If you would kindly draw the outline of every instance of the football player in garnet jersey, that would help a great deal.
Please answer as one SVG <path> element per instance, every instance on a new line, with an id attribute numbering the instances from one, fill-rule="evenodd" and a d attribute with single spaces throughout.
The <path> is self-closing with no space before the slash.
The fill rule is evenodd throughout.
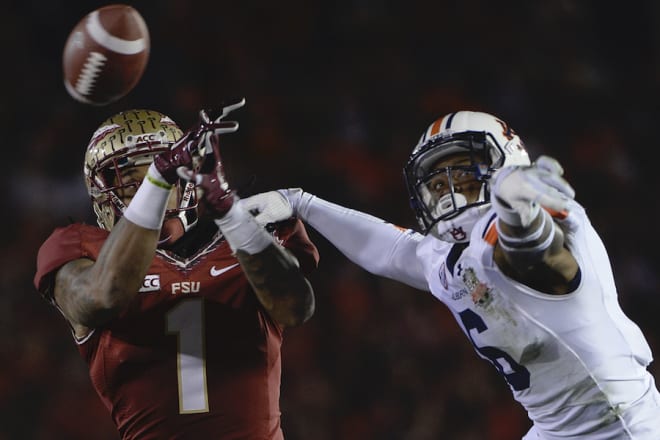
<path id="1" fill-rule="evenodd" d="M 557 161 L 543 155 L 532 164 L 519 137 L 502 121 L 487 113 L 459 111 L 438 119 L 423 133 L 404 170 L 412 205 L 423 233 L 399 229 L 384 221 L 332 204 L 296 188 L 254 196 L 252 201 L 265 208 L 275 198 L 289 203 L 298 216 L 318 231 L 349 258 L 369 271 L 430 292 L 447 306 L 479 356 L 492 363 L 509 386 L 515 399 L 523 405 L 534 424 L 524 439 L 554 440 L 565 439 L 603 440 L 614 439 L 656 440 L 660 438 L 660 394 L 648 367 L 653 357 L 643 333 L 621 310 L 610 263 L 602 241 L 590 223 L 583 207 L 574 200 L 574 191 L 562 176 L 563 170 Z"/>
<path id="2" fill-rule="evenodd" d="M 110 413 L 122 439 L 281 439 L 279 399 L 283 329 L 303 323 L 314 313 L 314 294 L 305 274 L 317 267 L 318 254 L 300 221 L 278 211 L 279 222 L 266 226 L 269 218 L 248 213 L 226 180 L 218 149 L 218 135 L 238 130 L 237 122 L 223 120 L 229 112 L 243 105 L 244 101 L 225 107 L 215 119 L 202 110 L 199 123 L 184 135 L 170 118 L 156 111 L 132 110 L 112 116 L 94 133 L 85 155 L 84 172 L 99 227 L 79 223 L 56 229 L 39 250 L 35 283 L 37 290 L 62 313 L 70 325 L 81 355 L 87 363 L 94 388 Z"/>

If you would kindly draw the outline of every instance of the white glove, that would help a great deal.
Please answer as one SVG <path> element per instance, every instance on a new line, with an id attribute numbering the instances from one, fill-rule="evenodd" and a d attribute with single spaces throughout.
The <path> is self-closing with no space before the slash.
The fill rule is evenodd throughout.
<path id="1" fill-rule="evenodd" d="M 284 189 L 277 190 L 287 201 L 291 207 L 294 216 L 302 217 L 303 205 L 304 199 L 308 203 L 313 196 L 310 194 L 306 193 L 300 188 L 290 188 Z"/>
<path id="2" fill-rule="evenodd" d="M 306 210 L 314 196 L 305 192 L 300 188 L 290 188 L 262 193 L 243 199 L 240 202 L 245 209 L 253 214 L 257 222 L 263 225 L 285 220 L 292 217 L 298 217 L 305 221 Z"/>
<path id="3" fill-rule="evenodd" d="M 284 195 L 277 191 L 271 191 L 254 195 L 240 200 L 239 202 L 244 209 L 253 215 L 256 222 L 262 226 L 286 220 L 293 216 L 293 210 L 291 205 Z"/>
<path id="4" fill-rule="evenodd" d="M 541 206 L 557 211 L 566 210 L 570 200 L 574 198 L 575 192 L 568 182 L 562 178 L 564 168 L 554 159 L 547 156 L 540 156 L 536 162 L 530 166 L 511 166 L 502 168 L 494 174 L 491 183 L 491 202 L 499 218 L 506 223 L 515 226 L 528 227 L 537 216 Z"/>

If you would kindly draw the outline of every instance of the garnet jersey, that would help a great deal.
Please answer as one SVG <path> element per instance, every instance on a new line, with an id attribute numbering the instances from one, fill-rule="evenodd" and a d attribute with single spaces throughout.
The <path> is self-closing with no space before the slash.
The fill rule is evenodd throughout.
<path id="1" fill-rule="evenodd" d="M 79 351 L 88 364 L 92 383 L 111 415 L 123 439 L 196 439 L 211 438 L 234 439 L 281 439 L 279 400 L 282 330 L 262 308 L 227 243 L 218 236 L 207 247 L 185 261 L 179 261 L 159 250 L 149 269 L 142 287 L 130 306 L 117 318 L 78 341 Z M 51 292 L 55 272 L 67 262 L 81 258 L 96 259 L 109 232 L 89 225 L 74 224 L 54 231 L 39 251 L 35 284 L 40 292 L 48 297 Z M 303 271 L 308 272 L 317 266 L 318 254 L 300 221 L 290 220 L 277 229 L 274 236 L 298 258 Z"/>

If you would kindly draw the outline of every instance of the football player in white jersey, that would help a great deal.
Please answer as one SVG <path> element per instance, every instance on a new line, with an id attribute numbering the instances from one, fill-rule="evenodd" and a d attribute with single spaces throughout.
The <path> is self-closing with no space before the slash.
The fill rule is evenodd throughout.
<path id="1" fill-rule="evenodd" d="M 562 178 L 563 170 L 556 160 L 542 155 L 532 164 L 520 138 L 501 120 L 487 113 L 460 111 L 437 119 L 423 134 L 404 169 L 410 200 L 423 233 L 404 230 L 378 218 L 331 203 L 296 188 L 260 194 L 245 201 L 268 222 L 294 213 L 326 238 L 350 259 L 368 271 L 429 292 L 447 305 L 479 356 L 490 362 L 507 381 L 515 399 L 523 405 L 534 425 L 523 439 L 660 440 L 660 394 L 647 368 L 652 360 L 651 350 L 638 326 L 621 311 L 607 251 L 569 184 Z"/>

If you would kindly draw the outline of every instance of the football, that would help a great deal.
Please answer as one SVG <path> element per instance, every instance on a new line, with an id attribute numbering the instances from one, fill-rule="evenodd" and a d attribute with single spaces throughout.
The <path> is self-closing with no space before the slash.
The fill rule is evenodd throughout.
<path id="1" fill-rule="evenodd" d="M 144 20 L 137 10 L 130 6 L 122 4 L 112 4 L 92 11 L 80 20 L 70 33 L 64 47 L 63 56 L 63 71 L 65 87 L 69 94 L 79 102 L 94 105 L 104 105 L 114 102 L 129 93 L 139 81 L 146 67 L 149 56 L 150 42 L 148 28 Z"/>

